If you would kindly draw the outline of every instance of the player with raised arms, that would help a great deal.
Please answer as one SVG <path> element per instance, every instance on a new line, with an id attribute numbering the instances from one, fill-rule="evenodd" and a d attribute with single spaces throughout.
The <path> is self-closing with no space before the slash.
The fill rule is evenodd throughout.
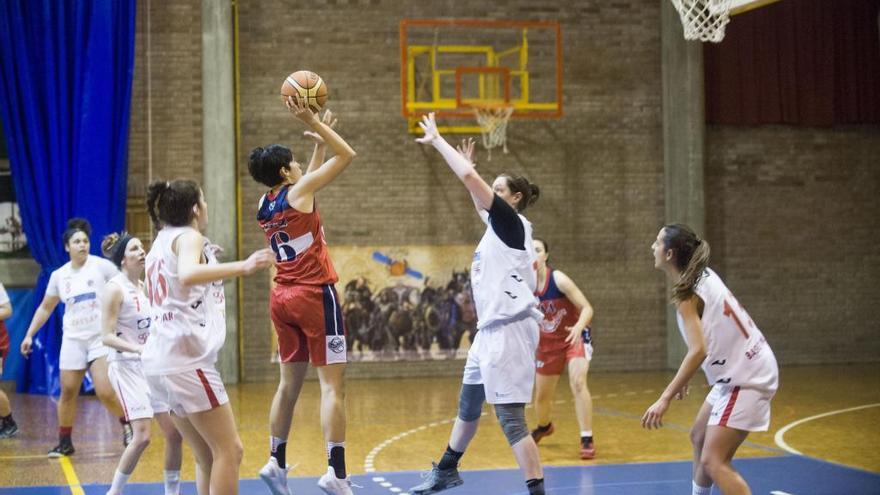
<path id="1" fill-rule="evenodd" d="M 107 282 L 102 297 L 103 342 L 108 348 L 109 376 L 125 414 L 133 429 L 133 438 L 121 456 L 107 495 L 122 495 L 124 486 L 150 442 L 151 430 L 151 419 L 155 418 L 165 436 L 164 495 L 178 495 L 182 452 L 182 439 L 172 422 L 167 404 L 152 397 L 142 368 L 140 356 L 150 333 L 152 314 L 151 306 L 144 291 L 144 284 L 141 280 L 144 270 L 146 254 L 140 239 L 124 232 L 109 234 L 102 242 L 102 252 L 121 272 Z"/>
<path id="2" fill-rule="evenodd" d="M 198 472 L 196 476 L 200 494 L 224 495 L 237 494 L 239 489 L 239 471 L 243 450 L 225 388 L 215 363 L 226 336 L 224 279 L 247 275 L 271 265 L 273 256 L 269 249 L 258 250 L 242 261 L 219 263 L 215 255 L 215 248 L 203 234 L 208 222 L 207 204 L 201 189 L 195 181 L 178 179 L 169 182 L 157 181 L 150 184 L 147 193 L 147 208 L 155 226 L 161 227 L 146 258 L 146 279 L 147 295 L 153 306 L 153 328 L 141 358 L 151 395 L 169 406 L 176 427 L 195 454 Z"/>
<path id="3" fill-rule="evenodd" d="M 535 255 L 530 222 L 520 213 L 537 200 L 540 189 L 523 177 L 504 174 L 497 177 L 491 186 L 484 181 L 473 165 L 473 140 L 468 141 L 456 150 L 441 136 L 432 113 L 424 117 L 419 124 L 425 134 L 416 142 L 433 145 L 469 192 L 479 215 L 487 228 L 473 255 L 470 275 L 478 322 L 478 331 L 468 353 L 458 405 L 458 411 L 446 450 L 438 464 L 434 465 L 423 483 L 410 489 L 409 493 L 420 495 L 435 493 L 464 483 L 458 472 L 458 463 L 476 433 L 484 401 L 492 404 L 501 427 L 523 474 L 529 495 L 544 495 L 543 473 L 537 446 L 528 429 L 525 417 L 525 405 L 531 401 L 535 378 L 535 354 L 539 340 L 539 321 L 543 318 L 534 293 L 536 286 Z"/>
<path id="4" fill-rule="evenodd" d="M 334 285 L 339 279 L 330 259 L 315 193 L 327 186 L 345 170 L 356 156 L 355 152 L 332 128 L 334 121 L 328 110 L 321 121 L 306 103 L 306 98 L 288 95 L 284 101 L 289 111 L 311 130 L 305 133 L 317 143 L 305 173 L 289 148 L 276 144 L 252 150 L 248 165 L 251 177 L 271 189 L 259 200 L 257 219 L 275 255 L 276 270 L 275 285 L 270 294 L 269 312 L 278 336 L 280 363 L 280 380 L 270 411 L 270 458 L 259 474 L 274 495 L 288 495 L 286 449 L 293 413 L 309 363 L 316 368 L 321 390 L 320 417 L 327 448 L 328 470 L 318 481 L 319 487 L 328 494 L 351 494 L 351 483 L 347 476 L 345 462 L 345 408 L 344 373 L 347 360 L 347 349 L 340 302 Z M 325 150 L 328 145 L 335 155 L 325 162 Z"/>
<path id="5" fill-rule="evenodd" d="M 694 454 L 692 493 L 696 495 L 710 495 L 713 480 L 725 495 L 751 494 L 747 484 L 732 466 L 731 461 L 737 450 L 751 431 L 767 431 L 770 423 L 770 402 L 778 388 L 778 368 L 774 354 L 762 333 L 718 275 L 708 267 L 710 247 L 686 225 L 672 224 L 663 227 L 652 245 L 655 268 L 664 271 L 673 286 L 671 299 L 677 310 L 677 321 L 688 350 L 675 376 L 656 402 L 647 409 L 642 419 L 642 426 L 649 429 L 662 427 L 662 419 L 673 398 L 681 399 L 688 394 L 688 382 L 701 366 L 712 388 L 697 415 L 690 433 Z"/>

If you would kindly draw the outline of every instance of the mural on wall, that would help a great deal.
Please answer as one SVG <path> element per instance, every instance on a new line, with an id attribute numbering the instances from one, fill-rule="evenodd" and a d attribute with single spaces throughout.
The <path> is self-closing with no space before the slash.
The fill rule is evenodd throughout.
<path id="1" fill-rule="evenodd" d="M 30 253 L 27 247 L 27 240 L 23 230 L 19 206 L 16 201 L 12 180 L 5 139 L 2 133 L 2 126 L 0 126 L 0 258 L 17 257 L 30 257 Z"/>
<path id="2" fill-rule="evenodd" d="M 342 311 L 347 333 L 349 361 L 384 361 L 465 358 L 476 330 L 476 318 L 469 278 L 470 263 L 474 246 L 347 246 L 330 248 L 331 256 L 340 279 L 336 286 L 342 302 Z M 277 360 L 277 339 L 272 328 L 273 359 Z"/>

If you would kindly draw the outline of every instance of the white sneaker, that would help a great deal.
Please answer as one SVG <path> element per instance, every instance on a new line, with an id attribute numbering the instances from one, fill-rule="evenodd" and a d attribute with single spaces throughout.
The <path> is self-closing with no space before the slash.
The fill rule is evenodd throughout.
<path id="1" fill-rule="evenodd" d="M 353 495 L 351 488 L 352 484 L 349 478 L 343 479 L 337 478 L 332 467 L 328 467 L 328 471 L 318 480 L 318 485 L 326 494 L 333 495 Z"/>
<path id="2" fill-rule="evenodd" d="M 268 487 L 273 495 L 290 495 L 287 480 L 287 473 L 290 468 L 281 468 L 274 457 L 270 457 L 269 462 L 259 471 L 259 476 Z"/>

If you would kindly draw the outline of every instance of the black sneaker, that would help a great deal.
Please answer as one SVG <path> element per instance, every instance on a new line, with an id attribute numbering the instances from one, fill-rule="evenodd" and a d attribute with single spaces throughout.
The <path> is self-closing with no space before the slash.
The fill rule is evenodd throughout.
<path id="1" fill-rule="evenodd" d="M 460 476 L 456 467 L 441 470 L 436 463 L 432 463 L 432 470 L 423 474 L 424 482 L 410 489 L 408 492 L 414 495 L 426 495 L 435 493 L 464 484 Z"/>
<path id="2" fill-rule="evenodd" d="M 124 422 L 126 423 L 122 423 L 123 437 L 123 443 L 126 448 L 129 445 L 133 439 L 133 428 L 129 422 Z"/>
<path id="3" fill-rule="evenodd" d="M 17 424 L 13 421 L 9 421 L 4 423 L 0 429 L 0 439 L 4 439 L 13 437 L 18 433 L 18 429 Z"/>
<path id="4" fill-rule="evenodd" d="M 67 441 L 62 440 L 58 445 L 51 450 L 47 454 L 49 458 L 56 458 L 73 455 L 75 451 L 71 441 L 67 440 Z"/>

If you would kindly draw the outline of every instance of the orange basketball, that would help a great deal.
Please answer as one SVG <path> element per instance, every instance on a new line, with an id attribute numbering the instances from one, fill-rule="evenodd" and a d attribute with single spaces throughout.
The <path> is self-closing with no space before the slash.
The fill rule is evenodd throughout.
<path id="1" fill-rule="evenodd" d="M 323 107 L 328 97 L 328 90 L 326 85 L 321 77 L 313 72 L 305 70 L 300 70 L 289 75 L 284 81 L 281 87 L 281 95 L 286 98 L 288 96 L 295 96 L 306 101 L 310 108 L 315 112 L 319 112 Z"/>

